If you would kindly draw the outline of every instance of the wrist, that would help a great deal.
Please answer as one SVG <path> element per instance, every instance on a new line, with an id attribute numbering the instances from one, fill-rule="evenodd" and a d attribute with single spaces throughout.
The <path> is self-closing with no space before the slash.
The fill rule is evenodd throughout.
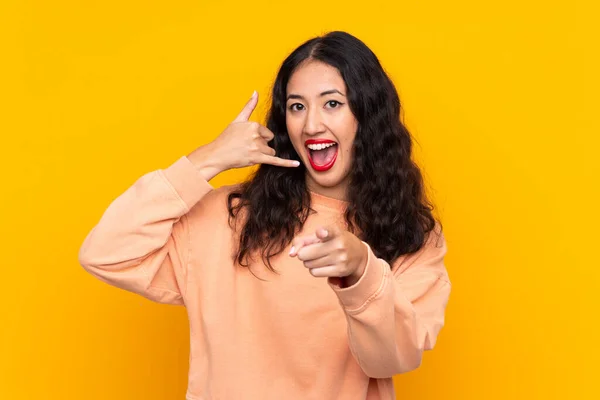
<path id="1" fill-rule="evenodd" d="M 343 284 L 342 282 L 343 287 L 349 287 L 355 285 L 360 279 L 364 274 L 366 269 L 367 263 L 367 257 L 363 256 L 358 263 L 357 267 L 353 273 L 343 278 Z"/>
<path id="2" fill-rule="evenodd" d="M 218 155 L 211 143 L 197 149 L 187 157 L 204 178 L 208 182 L 217 175 L 227 169 L 223 164 L 221 159 Z"/>

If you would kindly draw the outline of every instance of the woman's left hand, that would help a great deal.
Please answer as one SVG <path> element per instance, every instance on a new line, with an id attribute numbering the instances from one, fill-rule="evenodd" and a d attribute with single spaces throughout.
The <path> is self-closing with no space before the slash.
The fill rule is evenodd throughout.
<path id="1" fill-rule="evenodd" d="M 351 233 L 333 226 L 318 228 L 314 234 L 298 237 L 293 240 L 289 255 L 298 257 L 314 277 L 328 277 L 334 283 L 344 287 L 351 286 L 357 282 L 364 273 L 368 257 L 367 249 L 360 239 Z"/>

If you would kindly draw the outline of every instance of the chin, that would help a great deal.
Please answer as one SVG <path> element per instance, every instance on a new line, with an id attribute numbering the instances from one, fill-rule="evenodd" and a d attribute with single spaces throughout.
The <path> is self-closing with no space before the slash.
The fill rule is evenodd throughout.
<path id="1" fill-rule="evenodd" d="M 322 187 L 329 188 L 334 188 L 339 185 L 340 185 L 341 181 L 341 179 L 326 179 L 320 178 L 315 179 L 315 177 L 313 177 L 313 181 L 318 185 Z"/>
<path id="2" fill-rule="evenodd" d="M 344 183 L 347 177 L 340 174 L 335 171 L 331 171 L 326 174 L 310 171 L 310 176 L 313 182 L 319 186 L 325 188 L 334 188 Z"/>

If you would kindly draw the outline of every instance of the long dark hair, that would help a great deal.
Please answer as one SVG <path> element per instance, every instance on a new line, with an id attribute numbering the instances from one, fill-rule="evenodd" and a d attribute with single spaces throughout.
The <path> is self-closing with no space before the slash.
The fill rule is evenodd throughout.
<path id="1" fill-rule="evenodd" d="M 401 255 L 415 252 L 423 246 L 429 233 L 435 228 L 436 221 L 432 214 L 433 207 L 426 197 L 421 173 L 418 167 L 411 159 L 412 143 L 410 134 L 400 119 L 400 100 L 394 85 L 383 69 L 376 55 L 361 41 L 348 33 L 337 31 L 307 41 L 290 54 L 281 65 L 272 90 L 272 103 L 267 118 L 267 126 L 276 136 L 269 144 L 281 158 L 300 160 L 289 138 L 286 125 L 286 87 L 291 76 L 297 67 L 306 60 L 318 60 L 338 69 L 346 85 L 350 108 L 358 122 L 353 151 L 354 156 L 347 195 L 348 205 L 345 214 L 348 229 L 370 245 L 376 256 L 390 263 Z M 264 263 L 274 272 L 270 259 L 283 251 L 301 229 L 310 213 L 310 196 L 305 177 L 306 167 L 288 168 L 262 164 L 250 179 L 228 195 L 229 222 L 234 226 L 239 223 L 239 244 L 235 258 L 240 265 L 248 266 L 255 254 L 260 254 Z M 244 210 L 243 222 L 238 220 L 240 210 Z"/>

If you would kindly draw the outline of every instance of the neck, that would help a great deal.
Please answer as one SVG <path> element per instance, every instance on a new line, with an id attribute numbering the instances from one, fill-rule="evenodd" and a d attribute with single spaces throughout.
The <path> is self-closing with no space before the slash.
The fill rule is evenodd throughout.
<path id="1" fill-rule="evenodd" d="M 306 181 L 307 187 L 310 191 L 326 197 L 329 197 L 338 200 L 344 201 L 348 201 L 347 192 L 347 186 L 348 188 L 347 181 L 341 182 L 337 185 L 329 187 L 323 186 L 318 184 L 307 174 Z"/>

